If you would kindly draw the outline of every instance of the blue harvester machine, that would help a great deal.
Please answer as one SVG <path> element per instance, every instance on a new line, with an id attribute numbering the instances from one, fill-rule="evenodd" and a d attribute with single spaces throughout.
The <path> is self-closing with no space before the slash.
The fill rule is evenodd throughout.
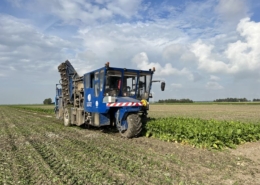
<path id="1" fill-rule="evenodd" d="M 142 125 L 146 120 L 149 108 L 149 100 L 152 96 L 150 92 L 152 86 L 152 82 L 160 82 L 160 80 L 152 81 L 152 79 L 155 68 L 147 70 L 137 70 L 131 69 L 110 67 L 108 62 L 101 68 L 79 76 L 69 61 L 68 60 L 58 66 L 61 77 L 60 83 L 56 85 L 55 110 L 56 117 L 63 120 L 65 126 L 86 124 L 98 127 L 109 125 L 112 126 L 116 126 L 123 137 L 131 138 L 139 135 L 142 129 Z M 161 81 L 161 89 L 163 92 L 165 87 L 165 82 Z"/>

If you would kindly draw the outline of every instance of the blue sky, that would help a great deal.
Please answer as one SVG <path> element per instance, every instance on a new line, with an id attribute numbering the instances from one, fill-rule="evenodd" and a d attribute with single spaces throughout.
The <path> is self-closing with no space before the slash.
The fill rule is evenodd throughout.
<path id="1" fill-rule="evenodd" d="M 160 92 L 158 83 L 153 85 L 154 100 L 169 98 L 189 98 L 196 101 L 233 97 L 241 98 L 245 97 L 249 99 L 260 98 L 260 10 L 260 1 L 254 0 L 158 0 L 151 1 L 145 0 L 55 0 L 51 1 L 39 0 L 1 0 L 0 5 L 0 104 L 31 103 L 41 103 L 45 98 L 54 97 L 55 93 L 55 84 L 59 82 L 58 65 L 68 59 L 81 75 L 89 71 L 102 66 L 108 61 L 115 67 L 121 67 L 145 69 L 156 67 L 155 79 L 166 80 L 166 92 Z"/>

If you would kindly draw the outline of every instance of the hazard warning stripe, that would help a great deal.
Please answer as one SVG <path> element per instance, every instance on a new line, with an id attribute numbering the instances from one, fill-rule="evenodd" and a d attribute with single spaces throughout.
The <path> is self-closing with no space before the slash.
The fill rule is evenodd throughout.
<path id="1" fill-rule="evenodd" d="M 107 106 L 110 107 L 114 107 L 129 106 L 142 106 L 142 103 L 138 102 L 123 102 L 121 103 L 107 103 Z"/>

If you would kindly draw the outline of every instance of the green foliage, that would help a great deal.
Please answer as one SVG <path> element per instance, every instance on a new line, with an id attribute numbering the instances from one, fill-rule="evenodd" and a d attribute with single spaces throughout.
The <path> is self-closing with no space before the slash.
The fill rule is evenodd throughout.
<path id="1" fill-rule="evenodd" d="M 50 98 L 48 98 L 44 100 L 43 103 L 43 104 L 47 105 L 52 104 L 52 99 Z"/>
<path id="2" fill-rule="evenodd" d="M 201 120 L 203 119 L 194 118 L 170 117 L 168 118 L 162 118 L 156 119 L 149 121 L 146 125 L 146 136 L 150 136 L 158 138 L 166 141 L 173 142 L 177 142 L 185 144 L 189 144 L 199 148 L 210 148 L 217 149 L 230 148 L 234 148 L 238 145 L 247 142 L 255 141 L 260 140 L 260 125 L 258 124 L 246 123 L 231 121 Z"/>
<path id="3" fill-rule="evenodd" d="M 245 98 L 226 98 L 224 99 L 217 99 L 213 101 L 215 102 L 246 102 L 250 101 Z"/>

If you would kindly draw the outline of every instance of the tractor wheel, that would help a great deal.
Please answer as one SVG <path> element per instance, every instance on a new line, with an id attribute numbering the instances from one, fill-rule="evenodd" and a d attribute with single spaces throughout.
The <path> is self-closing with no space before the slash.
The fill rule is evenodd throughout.
<path id="1" fill-rule="evenodd" d="M 122 136 L 127 138 L 131 138 L 136 137 L 141 133 L 142 129 L 142 123 L 140 118 L 138 114 L 130 114 L 129 116 L 128 114 L 127 120 L 128 126 L 127 130 L 126 130 L 122 132 L 121 133 Z"/>
<path id="2" fill-rule="evenodd" d="M 64 122 L 64 126 L 71 126 L 71 109 L 69 108 L 65 108 L 64 113 L 64 118 L 63 116 Z"/>

